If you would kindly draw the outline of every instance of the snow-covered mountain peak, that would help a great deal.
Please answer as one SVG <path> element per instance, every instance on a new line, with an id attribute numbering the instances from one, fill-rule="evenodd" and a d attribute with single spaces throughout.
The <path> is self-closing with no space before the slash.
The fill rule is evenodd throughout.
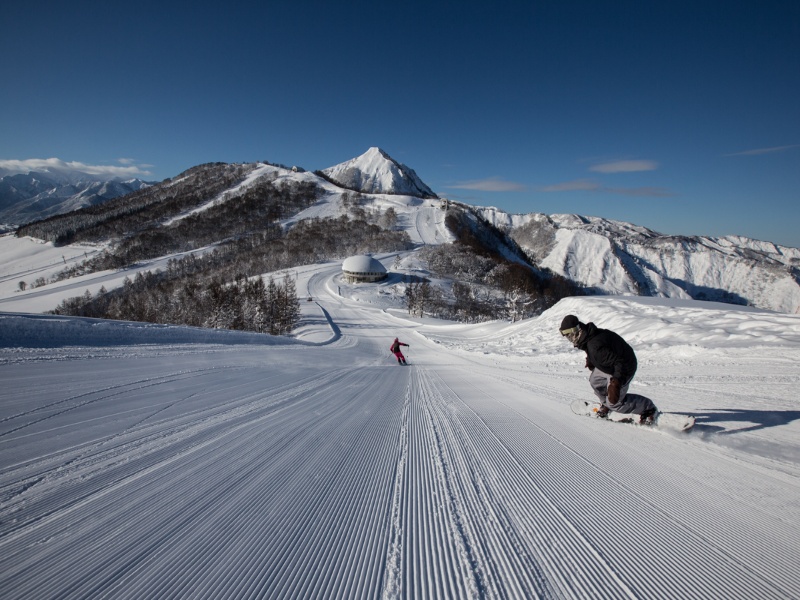
<path id="1" fill-rule="evenodd" d="M 332 180 L 344 187 L 365 193 L 378 194 L 392 194 L 407 195 L 424 198 L 435 198 L 436 194 L 417 176 L 413 169 L 396 161 L 384 151 L 377 147 L 371 147 L 363 154 L 355 158 L 324 170 L 323 173 Z"/>

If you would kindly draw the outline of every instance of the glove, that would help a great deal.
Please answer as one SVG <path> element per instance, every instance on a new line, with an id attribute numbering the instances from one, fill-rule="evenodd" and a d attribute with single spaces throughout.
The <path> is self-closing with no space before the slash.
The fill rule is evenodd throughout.
<path id="1" fill-rule="evenodd" d="M 594 366 L 590 361 L 587 355 L 585 366 L 588 370 L 593 371 L 595 367 Z"/>
<path id="2" fill-rule="evenodd" d="M 607 395 L 609 404 L 614 405 L 618 403 L 620 395 L 621 384 L 620 380 L 615 377 L 612 377 L 609 382 L 607 390 Z"/>

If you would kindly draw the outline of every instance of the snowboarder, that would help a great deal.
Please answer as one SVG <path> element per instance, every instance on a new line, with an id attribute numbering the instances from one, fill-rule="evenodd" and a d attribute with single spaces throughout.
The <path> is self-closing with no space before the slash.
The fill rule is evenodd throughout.
<path id="1" fill-rule="evenodd" d="M 575 347 L 586 352 L 586 368 L 591 371 L 589 382 L 600 402 L 601 406 L 597 414 L 601 417 L 607 416 L 609 410 L 625 414 L 638 414 L 642 424 L 653 424 L 658 410 L 650 399 L 637 395 L 627 396 L 627 391 L 637 369 L 638 363 L 633 349 L 622 337 L 612 331 L 598 328 L 594 323 L 583 324 L 575 315 L 568 315 L 562 320 L 560 331 Z"/>
<path id="2" fill-rule="evenodd" d="M 401 351 L 400 347 L 403 346 L 409 347 L 409 345 L 405 343 L 400 342 L 398 338 L 395 338 L 389 350 L 397 357 L 398 364 L 403 365 L 407 365 L 406 359 Z"/>

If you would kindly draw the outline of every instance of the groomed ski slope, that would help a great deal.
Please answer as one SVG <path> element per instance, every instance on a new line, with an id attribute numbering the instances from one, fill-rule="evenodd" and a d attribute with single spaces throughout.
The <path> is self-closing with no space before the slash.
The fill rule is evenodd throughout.
<path id="1" fill-rule="evenodd" d="M 335 267 L 322 266 L 299 273 L 313 302 L 303 302 L 304 322 L 295 340 L 195 330 L 0 313 L 0 593 L 5 600 L 33 598 L 800 598 L 800 477 L 800 412 L 796 407 L 800 329 L 798 317 L 744 310 L 660 305 L 654 300 L 599 298 L 568 299 L 539 318 L 521 324 L 457 325 L 414 321 L 339 286 Z M 699 423 L 690 435 L 673 435 L 575 417 L 568 402 L 590 394 L 581 356 L 557 336 L 557 323 L 565 312 L 584 313 L 637 339 L 641 363 L 635 389 L 652 397 L 662 409 L 695 413 Z M 387 348 L 395 335 L 408 343 L 409 368 L 396 365 Z M 767 342 L 729 342 L 754 330 Z M 709 319 L 680 319 L 696 310 Z M 681 332 L 673 339 L 664 334 L 671 325 Z"/>

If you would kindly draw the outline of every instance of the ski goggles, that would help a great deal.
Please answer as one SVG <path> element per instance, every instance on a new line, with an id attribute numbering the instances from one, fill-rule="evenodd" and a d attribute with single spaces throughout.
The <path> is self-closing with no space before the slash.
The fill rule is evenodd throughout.
<path id="1" fill-rule="evenodd" d="M 562 335 L 562 336 L 567 337 L 577 334 L 581 331 L 579 326 L 576 326 L 571 328 L 563 330 L 560 331 Z"/>

